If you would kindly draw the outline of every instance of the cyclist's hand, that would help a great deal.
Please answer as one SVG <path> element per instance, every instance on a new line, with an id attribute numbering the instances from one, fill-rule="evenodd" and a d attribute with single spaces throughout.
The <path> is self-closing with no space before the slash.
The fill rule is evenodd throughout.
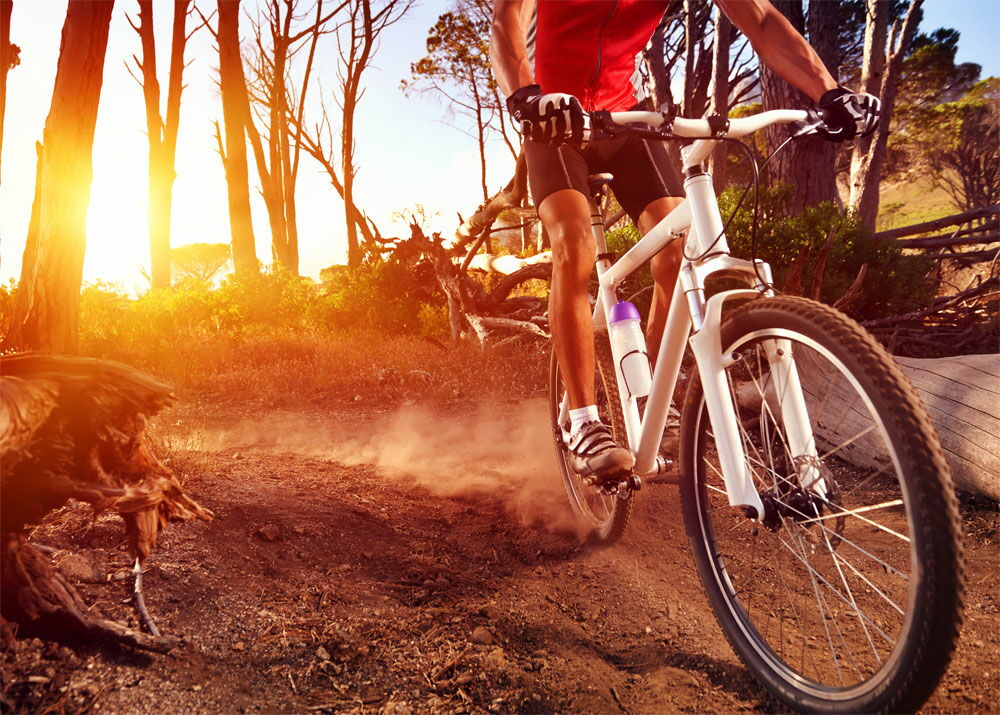
<path id="1" fill-rule="evenodd" d="M 543 94 L 540 86 L 536 84 L 520 88 L 507 99 L 507 106 L 514 120 L 519 123 L 521 133 L 526 139 L 540 143 L 557 144 L 569 143 L 578 146 L 585 144 L 590 138 L 590 119 L 577 98 L 569 94 L 555 93 Z"/>
<path id="2" fill-rule="evenodd" d="M 824 113 L 824 125 L 817 129 L 817 133 L 825 139 L 836 142 L 848 140 L 871 133 L 878 125 L 881 107 L 880 100 L 875 96 L 865 93 L 853 93 L 841 86 L 828 91 L 820 98 L 819 107 Z"/>

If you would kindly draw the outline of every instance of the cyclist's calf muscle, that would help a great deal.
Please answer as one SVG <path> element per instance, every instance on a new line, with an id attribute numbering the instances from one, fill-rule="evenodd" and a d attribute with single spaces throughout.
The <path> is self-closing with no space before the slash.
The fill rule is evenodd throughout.
<path id="1" fill-rule="evenodd" d="M 594 404 L 595 394 L 593 381 L 595 360 L 594 349 L 593 319 L 588 297 L 588 282 L 596 257 L 596 245 L 591 231 L 589 202 L 583 194 L 573 189 L 563 189 L 550 194 L 539 204 L 538 213 L 551 241 L 553 256 L 553 275 L 549 306 L 549 318 L 554 348 L 560 365 L 571 409 Z"/>

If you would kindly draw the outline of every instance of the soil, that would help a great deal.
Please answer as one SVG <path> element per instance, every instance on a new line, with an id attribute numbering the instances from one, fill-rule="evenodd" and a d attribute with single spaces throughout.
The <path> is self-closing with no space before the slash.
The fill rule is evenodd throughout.
<path id="1" fill-rule="evenodd" d="M 623 541 L 608 549 L 588 547 L 575 526 L 557 477 L 541 400 L 512 409 L 493 406 L 468 415 L 456 405 L 420 406 L 317 405 L 295 413 L 261 410 L 234 418 L 232 406 L 190 399 L 162 417 L 155 432 L 191 494 L 216 513 L 215 521 L 171 524 L 148 562 L 144 582 L 148 607 L 163 632 L 182 638 L 181 645 L 166 655 L 84 644 L 71 647 L 21 638 L 5 630 L 2 650 L 4 711 L 43 712 L 516 712 L 780 711 L 732 653 L 705 600 L 685 538 L 676 485 L 647 486 Z M 995 711 L 1000 693 L 1000 522 L 995 505 L 965 505 L 969 584 L 964 631 L 953 662 L 925 711 Z M 53 559 L 74 580 L 86 601 L 111 618 L 137 625 L 129 600 L 129 566 L 120 519 L 74 503 L 55 513 L 31 535 L 34 542 L 54 547 Z"/>

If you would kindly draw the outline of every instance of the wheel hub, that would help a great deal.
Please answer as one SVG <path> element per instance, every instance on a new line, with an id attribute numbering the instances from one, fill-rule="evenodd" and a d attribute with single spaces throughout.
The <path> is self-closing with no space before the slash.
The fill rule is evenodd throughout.
<path id="1" fill-rule="evenodd" d="M 782 490 L 778 488 L 759 493 L 764 509 L 764 513 L 760 520 L 761 524 L 768 530 L 773 532 L 778 531 L 785 519 L 796 523 L 822 515 L 823 511 L 822 499 L 796 486 Z"/>

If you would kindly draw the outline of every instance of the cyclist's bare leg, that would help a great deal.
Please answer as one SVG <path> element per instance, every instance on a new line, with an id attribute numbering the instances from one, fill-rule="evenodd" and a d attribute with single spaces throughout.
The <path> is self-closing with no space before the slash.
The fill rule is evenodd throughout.
<path id="1" fill-rule="evenodd" d="M 568 396 L 571 410 L 595 404 L 594 374 L 595 362 L 592 310 L 588 298 L 588 280 L 593 270 L 596 257 L 596 244 L 591 231 L 589 202 L 583 194 L 573 189 L 562 189 L 547 196 L 538 207 L 538 213 L 551 241 L 553 270 L 549 307 L 549 319 L 554 347 Z"/>
<path id="2" fill-rule="evenodd" d="M 651 271 L 655 282 L 647 331 L 647 350 L 651 363 L 655 364 L 681 261 L 682 241 L 673 241 L 651 259 Z M 637 223 L 640 232 L 643 236 L 671 212 L 684 199 L 680 197 L 665 197 L 650 202 L 640 215 Z"/>

